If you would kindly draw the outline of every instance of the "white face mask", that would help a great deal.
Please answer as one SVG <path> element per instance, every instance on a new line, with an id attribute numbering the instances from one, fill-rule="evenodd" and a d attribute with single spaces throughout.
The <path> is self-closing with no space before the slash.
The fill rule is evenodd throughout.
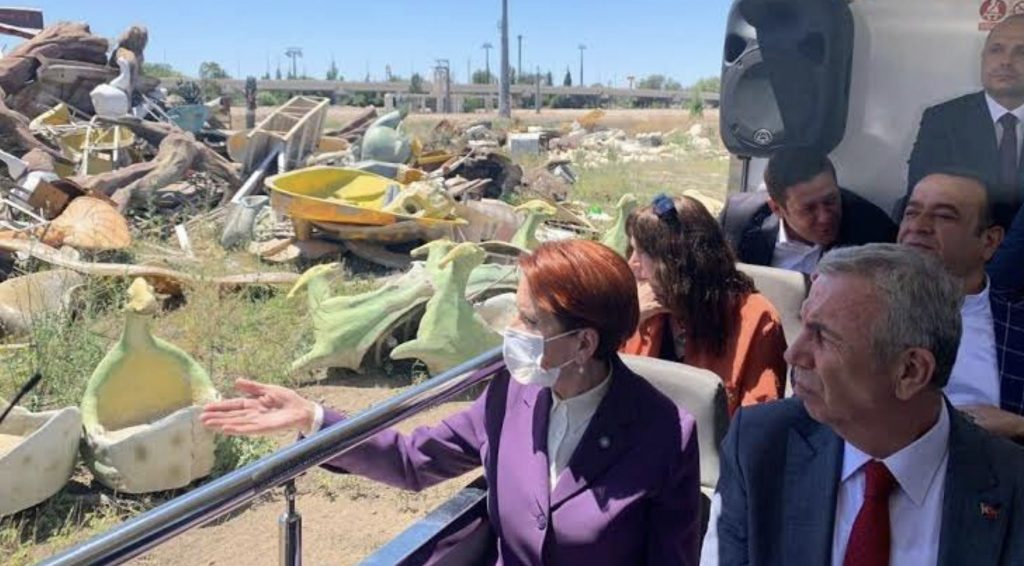
<path id="1" fill-rule="evenodd" d="M 545 369 L 541 366 L 546 342 L 571 334 L 580 330 L 572 330 L 546 339 L 542 336 L 509 328 L 504 332 L 503 351 L 503 357 L 511 376 L 518 382 L 524 385 L 536 385 L 542 387 L 552 387 L 558 379 L 562 368 L 574 362 L 573 358 L 556 367 Z"/>

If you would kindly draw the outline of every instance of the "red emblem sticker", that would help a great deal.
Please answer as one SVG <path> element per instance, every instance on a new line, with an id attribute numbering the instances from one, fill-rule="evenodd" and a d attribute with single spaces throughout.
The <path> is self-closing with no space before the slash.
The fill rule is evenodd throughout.
<path id="1" fill-rule="evenodd" d="M 980 6 L 979 13 L 981 21 L 979 23 L 978 29 L 984 31 L 990 30 L 1007 16 L 1009 9 L 1006 0 L 984 0 Z M 1016 12 L 1017 6 L 1023 3 L 1019 2 L 1013 7 Z"/>

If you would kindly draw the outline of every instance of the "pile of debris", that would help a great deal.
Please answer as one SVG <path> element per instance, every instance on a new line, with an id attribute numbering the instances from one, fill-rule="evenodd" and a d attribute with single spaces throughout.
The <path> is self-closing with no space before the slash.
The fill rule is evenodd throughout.
<path id="1" fill-rule="evenodd" d="M 695 124 L 687 131 L 676 129 L 665 132 L 651 132 L 641 133 L 631 138 L 622 129 L 601 129 L 591 132 L 574 123 L 574 128 L 569 134 L 551 141 L 552 156 L 556 158 L 571 159 L 582 168 L 594 168 L 616 163 L 647 163 L 678 159 L 690 156 L 728 158 L 728 153 L 714 145 L 705 134 L 702 124 Z"/>
<path id="2" fill-rule="evenodd" d="M 158 80 L 142 74 L 148 31 L 133 25 L 112 46 L 82 23 L 60 23 L 34 31 L 21 30 L 27 40 L 0 60 L 0 158 L 8 174 L 0 177 L 0 281 L 15 275 L 16 268 L 28 274 L 0 283 L 0 336 L 26 331 L 33 319 L 64 307 L 68 290 L 82 283 L 81 274 L 115 277 L 145 277 L 161 291 L 176 294 L 202 278 L 161 266 L 106 261 L 124 259 L 140 229 L 158 218 L 165 234 L 173 229 L 187 245 L 185 222 L 227 202 L 242 185 L 241 170 L 216 148 L 217 133 L 200 128 L 190 129 L 185 118 L 194 117 L 195 105 L 171 105 Z M 289 274 L 247 274 L 211 280 L 227 288 L 254 282 L 292 283 L 296 276 Z M 58 268 L 52 271 L 34 272 L 38 263 Z M 199 105 L 203 123 L 211 115 L 205 105 Z"/>
<path id="3" fill-rule="evenodd" d="M 148 31 L 133 25 L 111 46 L 82 23 L 59 23 L 38 32 L 0 61 L 0 160 L 6 164 L 10 179 L 0 178 L 0 281 L 16 260 L 33 259 L 78 273 L 145 278 L 161 292 L 177 293 L 199 279 L 164 267 L 100 261 L 121 258 L 142 229 L 158 223 L 160 237 L 175 237 L 181 256 L 194 260 L 189 233 L 202 224 L 220 231 L 221 247 L 245 249 L 267 263 L 307 264 L 350 254 L 386 268 L 408 268 L 411 250 L 427 242 L 509 243 L 531 215 L 509 203 L 540 202 L 552 212 L 537 229 L 543 238 L 594 237 L 599 233 L 585 204 L 571 202 L 577 166 L 587 168 L 615 162 L 648 162 L 717 151 L 698 124 L 686 132 L 649 133 L 632 137 L 602 125 L 603 111 L 590 112 L 565 129 L 531 127 L 509 132 L 489 121 L 460 125 L 444 120 L 436 126 L 426 142 L 408 133 L 405 110 L 380 115 L 370 107 L 341 128 L 327 130 L 328 99 L 298 95 L 246 129 L 232 129 L 228 99 L 204 101 L 194 83 L 180 84 L 173 94 L 142 73 Z M 292 273 L 242 275 L 215 280 L 221 286 L 295 281 Z M 246 82 L 247 115 L 255 116 L 256 81 Z M 541 157 L 525 170 L 516 159 L 529 153 Z M 513 256 L 523 247 L 504 248 Z"/>

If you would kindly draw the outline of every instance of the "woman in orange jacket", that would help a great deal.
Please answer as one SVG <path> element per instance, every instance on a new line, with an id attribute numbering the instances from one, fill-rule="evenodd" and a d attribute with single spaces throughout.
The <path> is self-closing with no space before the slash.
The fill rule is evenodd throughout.
<path id="1" fill-rule="evenodd" d="M 684 363 L 712 371 L 722 378 L 727 394 L 729 415 L 739 407 L 777 399 L 783 396 L 787 364 L 783 358 L 786 344 L 780 317 L 773 305 L 757 291 L 751 278 L 737 269 L 735 254 L 728 246 L 717 222 L 698 200 L 688 197 L 671 198 L 660 194 L 650 206 L 634 211 L 626 223 L 632 250 L 629 262 L 637 278 L 641 307 L 641 320 L 637 331 L 622 349 L 624 353 L 650 356 Z"/>

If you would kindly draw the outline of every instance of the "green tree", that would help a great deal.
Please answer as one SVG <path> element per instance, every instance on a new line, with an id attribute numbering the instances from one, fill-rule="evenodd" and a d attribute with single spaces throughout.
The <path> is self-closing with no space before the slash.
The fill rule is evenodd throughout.
<path id="1" fill-rule="evenodd" d="M 473 84 L 491 84 L 491 75 L 485 70 L 477 70 L 473 72 L 471 80 Z"/>
<path id="2" fill-rule="evenodd" d="M 423 85 L 423 77 L 418 73 L 414 73 L 410 79 L 410 93 L 417 94 L 425 92 Z"/>
<path id="3" fill-rule="evenodd" d="M 670 78 L 665 81 L 664 88 L 665 90 L 674 91 L 678 91 L 683 89 L 682 85 L 677 81 Z"/>
<path id="4" fill-rule="evenodd" d="M 330 66 L 327 71 L 325 76 L 326 80 L 331 81 L 336 81 L 341 80 L 339 70 L 336 64 L 334 59 L 332 58 Z"/>
<path id="5" fill-rule="evenodd" d="M 199 70 L 199 78 L 203 80 L 208 80 L 225 79 L 230 78 L 229 74 L 225 71 L 219 63 L 211 61 L 206 61 L 201 64 Z"/>
<path id="6" fill-rule="evenodd" d="M 715 76 L 713 77 L 708 77 L 700 79 L 693 84 L 690 88 L 707 93 L 720 93 L 720 77 Z"/>
<path id="7" fill-rule="evenodd" d="M 553 86 L 553 75 L 551 71 L 548 71 L 545 77 L 545 80 L 546 86 Z"/>
<path id="8" fill-rule="evenodd" d="M 691 99 L 688 105 L 689 114 L 695 118 L 703 117 L 705 108 L 702 93 L 695 90 Z"/>
<path id="9" fill-rule="evenodd" d="M 655 74 L 654 75 L 650 75 L 640 80 L 637 86 L 639 89 L 654 90 L 663 90 L 666 83 L 665 75 Z"/>
<path id="10" fill-rule="evenodd" d="M 571 72 L 567 67 L 566 73 L 563 80 L 563 86 L 567 87 L 571 87 L 573 83 L 572 80 Z"/>
<path id="11" fill-rule="evenodd" d="M 183 76 L 183 74 L 176 70 L 168 64 L 160 63 L 144 63 L 142 73 L 144 75 L 156 78 L 178 78 Z"/>
<path id="12" fill-rule="evenodd" d="M 275 77 L 278 81 L 282 80 L 282 72 L 280 67 L 279 65 L 276 71 Z"/>
<path id="13" fill-rule="evenodd" d="M 519 79 L 519 84 L 527 84 L 532 85 L 536 84 L 539 76 L 542 81 L 544 76 L 531 73 L 524 73 Z"/>

